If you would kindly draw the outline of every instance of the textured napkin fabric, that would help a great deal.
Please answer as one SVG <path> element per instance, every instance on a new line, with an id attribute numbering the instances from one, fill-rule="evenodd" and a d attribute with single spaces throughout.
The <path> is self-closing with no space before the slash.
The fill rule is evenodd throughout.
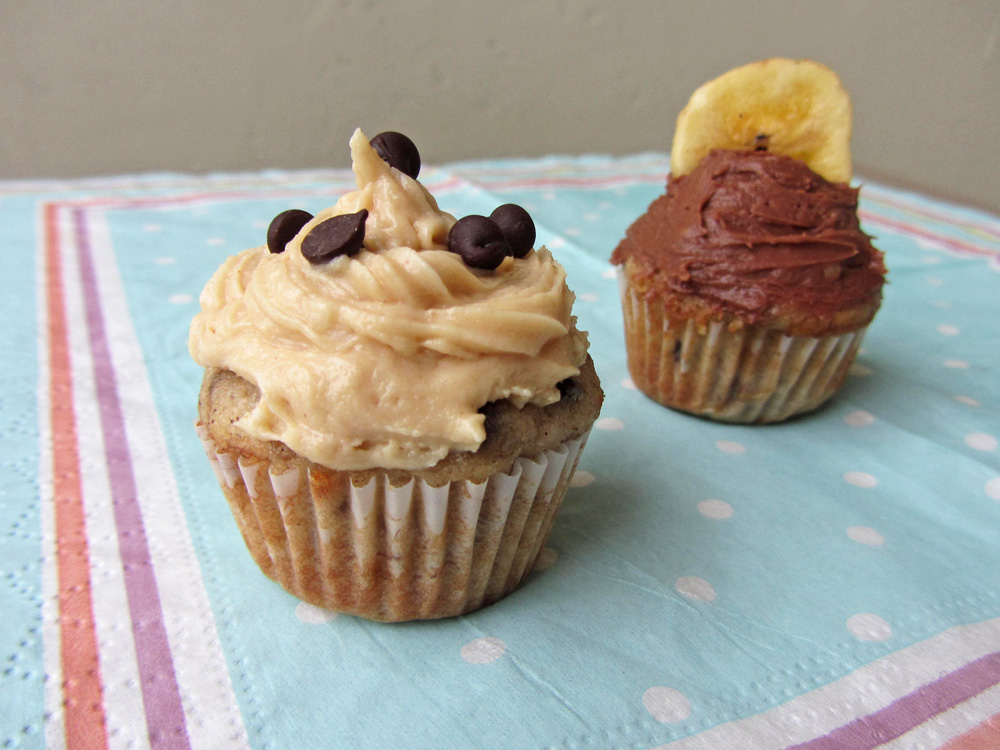
<path id="1" fill-rule="evenodd" d="M 526 585 L 480 613 L 446 621 L 384 626 L 300 604 L 259 573 L 246 551 L 192 426 L 201 371 L 187 356 L 186 337 L 200 289 L 225 256 L 262 242 L 271 217 L 289 207 L 318 211 L 354 185 L 347 171 L 0 184 L 2 307 L 7 355 L 0 360 L 3 482 L 0 486 L 0 747 L 107 748 L 656 748 L 1000 748 L 1000 219 L 869 183 L 862 191 L 862 224 L 885 252 L 890 274 L 883 304 L 845 387 L 825 409 L 783 424 L 763 427 L 726 426 L 669 411 L 642 397 L 627 376 L 617 285 L 608 257 L 629 223 L 663 190 L 668 161 L 657 156 L 486 162 L 425 169 L 422 179 L 444 209 L 461 216 L 515 201 L 530 209 L 543 242 L 564 265 L 608 397 L 554 531 Z"/>

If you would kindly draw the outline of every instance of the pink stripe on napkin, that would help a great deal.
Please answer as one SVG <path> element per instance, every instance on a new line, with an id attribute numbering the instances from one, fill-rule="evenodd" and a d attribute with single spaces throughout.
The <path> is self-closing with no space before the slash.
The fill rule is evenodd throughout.
<path id="1" fill-rule="evenodd" d="M 786 750 L 871 750 L 912 730 L 941 713 L 1000 683 L 1000 651 L 981 657 L 895 701 L 879 711 L 851 722 L 821 737 L 791 747 Z"/>

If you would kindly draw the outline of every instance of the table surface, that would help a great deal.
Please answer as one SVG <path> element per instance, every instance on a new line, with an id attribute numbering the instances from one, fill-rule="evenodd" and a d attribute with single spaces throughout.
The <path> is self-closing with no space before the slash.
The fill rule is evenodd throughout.
<path id="1" fill-rule="evenodd" d="M 465 163 L 426 168 L 420 177 L 446 211 L 461 216 L 515 201 L 532 211 L 541 242 L 564 264 L 607 398 L 552 536 L 524 587 L 483 611 L 447 621 L 385 625 L 327 612 L 297 601 L 259 573 L 248 555 L 192 427 L 201 371 L 187 355 L 186 336 L 201 287 L 226 255 L 262 243 L 271 216 L 292 206 L 318 212 L 354 186 L 350 172 L 333 170 L 208 176 L 160 175 L 59 182 L 0 182 L 4 338 L 13 353 L 2 360 L 0 535 L 0 748 L 617 748 L 691 750 L 722 748 L 997 748 L 1000 737 L 1000 218 L 876 184 L 862 185 L 861 218 L 890 267 L 885 299 L 845 386 L 826 408 L 784 424 L 762 427 L 720 425 L 663 409 L 636 391 L 627 374 L 617 284 L 608 257 L 626 227 L 664 189 L 667 156 L 642 154 L 624 158 L 587 157 Z"/>

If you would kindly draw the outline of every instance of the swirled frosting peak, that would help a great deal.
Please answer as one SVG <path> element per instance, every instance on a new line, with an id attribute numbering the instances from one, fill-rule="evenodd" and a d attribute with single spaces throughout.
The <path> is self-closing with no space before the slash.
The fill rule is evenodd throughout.
<path id="1" fill-rule="evenodd" d="M 204 288 L 189 337 L 189 348 L 197 364 L 231 370 L 259 387 L 261 400 L 236 426 L 254 438 L 280 441 L 310 460 L 335 469 L 397 468 L 416 469 L 432 466 L 451 451 L 475 451 L 486 437 L 481 406 L 498 400 L 545 405 L 559 400 L 558 382 L 576 375 L 586 356 L 586 335 L 576 329 L 564 270 L 543 247 L 518 258 L 506 257 L 497 269 L 486 272 L 468 267 L 459 255 L 446 249 L 448 232 L 456 219 L 441 210 L 423 185 L 382 160 L 359 130 L 350 145 L 358 187 L 307 223 L 281 253 L 270 253 L 266 246 L 249 249 L 227 259 Z M 328 218 L 367 210 L 363 250 L 317 266 L 303 257 L 300 245 L 311 229 Z"/>

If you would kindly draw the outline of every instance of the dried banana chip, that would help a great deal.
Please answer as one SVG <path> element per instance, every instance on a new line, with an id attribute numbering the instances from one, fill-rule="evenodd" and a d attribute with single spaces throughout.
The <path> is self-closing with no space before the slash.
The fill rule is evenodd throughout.
<path id="1" fill-rule="evenodd" d="M 851 176 L 850 140 L 852 125 L 852 113 L 850 100 L 837 75 L 827 67 L 812 61 L 774 58 L 735 68 L 698 88 L 678 117 L 671 153 L 671 173 L 676 176 L 687 174 L 712 149 L 745 150 L 765 150 L 802 160 L 813 170 L 830 181 L 847 183 Z"/>

